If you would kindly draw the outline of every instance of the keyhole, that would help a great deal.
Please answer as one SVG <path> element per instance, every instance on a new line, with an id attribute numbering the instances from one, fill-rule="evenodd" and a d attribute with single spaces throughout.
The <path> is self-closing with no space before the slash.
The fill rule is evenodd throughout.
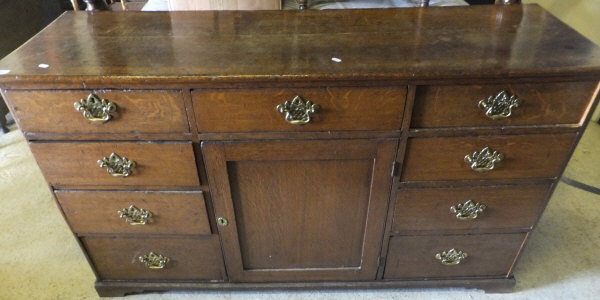
<path id="1" fill-rule="evenodd" d="M 228 220 L 223 217 L 218 217 L 217 220 L 217 224 L 222 227 L 224 227 L 228 225 Z"/>

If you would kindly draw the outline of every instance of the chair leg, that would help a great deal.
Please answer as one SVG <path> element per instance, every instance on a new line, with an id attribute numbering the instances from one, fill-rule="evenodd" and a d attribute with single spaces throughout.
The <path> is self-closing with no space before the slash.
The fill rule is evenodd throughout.
<path id="1" fill-rule="evenodd" d="M 429 5 L 429 0 L 420 0 L 420 2 L 419 6 L 422 7 L 428 7 Z"/>
<path id="2" fill-rule="evenodd" d="M 307 8 L 307 4 L 308 0 L 298 0 L 299 8 L 301 10 L 303 10 Z"/>
<path id="3" fill-rule="evenodd" d="M 92 0 L 83 0 L 86 4 L 86 8 L 85 10 L 89 12 L 94 11 L 95 11 L 94 1 Z"/>
<path id="4" fill-rule="evenodd" d="M 86 8 L 85 10 L 89 12 L 92 12 L 96 10 L 106 10 L 108 9 L 108 5 L 105 0 L 83 0 L 86 4 Z"/>
<path id="5" fill-rule="evenodd" d="M 71 0 L 71 3 L 73 7 L 74 11 L 78 11 L 80 9 L 79 6 L 78 1 L 76 0 Z"/>
<path id="6" fill-rule="evenodd" d="M 0 132 L 1 130 L 4 134 L 5 133 L 9 132 L 9 129 L 8 129 L 6 116 L 8 112 L 8 109 L 3 102 L 3 100 L 0 96 Z"/>
<path id="7" fill-rule="evenodd" d="M 4 133 L 8 133 L 9 131 L 7 124 L 7 121 L 5 116 L 0 116 L 0 131 L 2 131 Z"/>

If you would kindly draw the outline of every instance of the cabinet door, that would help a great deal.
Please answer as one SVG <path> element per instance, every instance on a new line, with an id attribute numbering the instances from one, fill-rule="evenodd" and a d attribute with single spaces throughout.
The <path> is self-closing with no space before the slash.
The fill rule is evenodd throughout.
<path id="1" fill-rule="evenodd" d="M 328 280 L 375 280 L 390 193 L 392 164 L 397 146 L 397 140 L 324 140 L 318 141 L 276 141 L 204 142 L 202 146 L 213 198 L 216 217 L 227 219 L 218 226 L 230 280 L 237 282 L 272 282 Z"/>

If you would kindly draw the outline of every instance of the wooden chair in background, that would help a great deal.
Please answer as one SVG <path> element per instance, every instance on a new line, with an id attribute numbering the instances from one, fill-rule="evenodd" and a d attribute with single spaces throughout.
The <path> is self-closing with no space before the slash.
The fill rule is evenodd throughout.
<path id="1" fill-rule="evenodd" d="M 106 10 L 120 10 L 124 11 L 131 10 L 140 10 L 143 5 L 146 1 L 138 1 L 122 0 L 118 3 L 114 0 L 82 0 L 85 4 L 85 11 Z M 80 6 L 77 0 L 70 0 L 74 10 L 80 10 Z"/>

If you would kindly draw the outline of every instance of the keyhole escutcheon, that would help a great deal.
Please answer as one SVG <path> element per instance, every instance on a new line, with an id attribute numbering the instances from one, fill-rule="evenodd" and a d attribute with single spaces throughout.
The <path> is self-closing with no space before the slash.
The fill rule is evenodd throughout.
<path id="1" fill-rule="evenodd" d="M 217 224 L 222 227 L 226 227 L 228 224 L 228 220 L 226 218 L 222 217 L 218 217 L 217 220 Z"/>

